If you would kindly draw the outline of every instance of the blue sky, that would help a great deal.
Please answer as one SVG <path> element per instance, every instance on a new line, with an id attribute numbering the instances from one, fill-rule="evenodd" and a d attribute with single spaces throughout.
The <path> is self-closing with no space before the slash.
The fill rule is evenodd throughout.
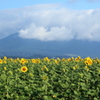
<path id="1" fill-rule="evenodd" d="M 0 10 L 3 9 L 4 9 L 19 8 L 27 6 L 30 6 L 38 4 L 43 4 L 58 3 L 64 5 L 66 7 L 73 9 L 95 9 L 100 8 L 100 0 L 0 0 Z"/>
<path id="2" fill-rule="evenodd" d="M 100 41 L 100 0 L 0 0 L 0 39 L 4 38 L 9 35 L 14 33 L 19 32 L 19 36 L 22 38 L 33 38 L 38 39 L 43 41 L 62 40 L 70 40 L 74 39 L 83 40 L 96 41 Z"/>

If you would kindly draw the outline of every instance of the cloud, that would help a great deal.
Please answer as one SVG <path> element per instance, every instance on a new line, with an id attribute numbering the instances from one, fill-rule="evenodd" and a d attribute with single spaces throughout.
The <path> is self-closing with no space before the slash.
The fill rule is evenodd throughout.
<path id="1" fill-rule="evenodd" d="M 59 40 L 69 40 L 74 38 L 72 34 L 71 36 L 71 30 L 64 26 L 59 27 L 55 26 L 57 27 L 51 27 L 50 31 L 48 31 L 48 29 L 41 26 L 41 27 L 36 26 L 33 22 L 28 28 L 24 30 L 23 30 L 18 31 L 20 32 L 19 36 L 23 38 L 28 38 L 32 39 L 33 38 L 38 39 L 44 41 Z"/>
<path id="2" fill-rule="evenodd" d="M 55 9 L 60 7 L 60 5 L 56 4 L 58 5 L 54 4 L 41 4 L 43 5 L 38 4 L 38 5 L 31 6 L 27 6 L 23 8 L 14 9 L 10 9 L 0 10 L 0 39 L 5 37 L 11 34 L 15 33 L 31 24 L 33 22 L 37 23 L 37 22 L 40 18 L 41 17 L 37 16 L 38 14 L 44 12 L 46 9 L 50 10 Z"/>
<path id="3" fill-rule="evenodd" d="M 74 10 L 68 9 L 59 5 L 51 4 L 47 4 L 43 5 L 38 5 L 21 8 L 17 9 L 1 10 L 0 13 L 0 37 L 3 38 L 9 35 L 14 33 L 19 32 L 19 35 L 21 38 L 36 39 L 43 41 L 50 41 L 57 40 L 59 41 L 76 39 L 81 40 L 100 41 L 100 19 L 99 21 L 100 13 L 100 9 L 81 10 Z"/>

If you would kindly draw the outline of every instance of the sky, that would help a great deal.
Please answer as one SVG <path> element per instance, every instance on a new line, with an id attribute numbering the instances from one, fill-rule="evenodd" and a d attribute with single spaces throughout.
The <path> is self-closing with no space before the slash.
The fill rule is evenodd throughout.
<path id="1" fill-rule="evenodd" d="M 55 40 L 60 41 L 66 40 L 67 41 L 74 39 L 83 40 L 95 41 L 99 41 L 100 43 L 100 0 L 0 0 L 0 39 L 2 39 L 8 36 L 17 32 L 19 32 L 19 37 L 24 38 L 33 39 L 37 39 L 43 41 L 51 41 Z"/>

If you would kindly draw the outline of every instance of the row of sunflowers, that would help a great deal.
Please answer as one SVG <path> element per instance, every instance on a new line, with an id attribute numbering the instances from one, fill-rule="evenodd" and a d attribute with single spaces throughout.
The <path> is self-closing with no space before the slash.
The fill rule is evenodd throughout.
<path id="1" fill-rule="evenodd" d="M 100 100 L 100 60 L 97 58 L 93 59 L 89 57 L 82 59 L 79 55 L 77 58 L 71 57 L 73 58 L 65 58 L 59 59 L 61 58 L 54 59 L 50 59 L 47 57 L 46 57 L 42 59 L 38 58 L 39 59 L 34 59 L 16 58 L 17 59 L 7 58 L 6 56 L 1 59 L 0 60 L 0 100 L 46 100 Z"/>

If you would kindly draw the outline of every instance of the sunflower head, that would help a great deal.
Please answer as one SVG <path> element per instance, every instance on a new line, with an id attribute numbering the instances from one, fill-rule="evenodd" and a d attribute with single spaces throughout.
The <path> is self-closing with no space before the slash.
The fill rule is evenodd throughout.
<path id="1" fill-rule="evenodd" d="M 45 76 L 41 79 L 46 80 L 47 80 L 47 78 L 49 77 Z"/>
<path id="2" fill-rule="evenodd" d="M 25 66 L 21 67 L 21 69 L 22 72 L 27 72 L 28 70 L 29 69 Z"/>
<path id="3" fill-rule="evenodd" d="M 6 60 L 7 60 L 7 57 L 5 55 L 3 59 Z"/>
<path id="4" fill-rule="evenodd" d="M 0 63 L 1 65 L 3 61 L 0 59 Z"/>

